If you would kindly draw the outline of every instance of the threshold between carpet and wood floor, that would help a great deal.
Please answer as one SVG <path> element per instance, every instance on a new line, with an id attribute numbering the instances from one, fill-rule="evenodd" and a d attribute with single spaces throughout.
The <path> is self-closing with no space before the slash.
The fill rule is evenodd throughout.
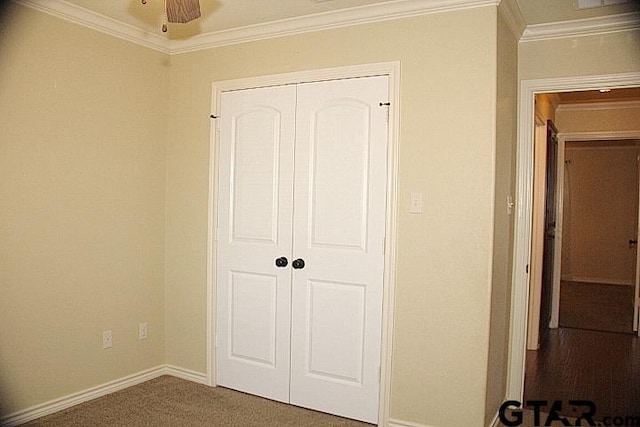
<path id="1" fill-rule="evenodd" d="M 27 427 L 84 426 L 100 427 L 125 426 L 129 427 L 146 426 L 181 426 L 188 427 L 211 426 L 315 426 L 370 427 L 372 425 L 273 401 L 220 387 L 210 387 L 168 375 L 159 377 L 29 422 L 23 425 Z"/>

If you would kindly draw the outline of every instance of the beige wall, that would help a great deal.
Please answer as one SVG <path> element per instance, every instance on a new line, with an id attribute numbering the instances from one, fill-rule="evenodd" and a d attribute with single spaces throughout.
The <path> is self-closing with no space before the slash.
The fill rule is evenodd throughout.
<path id="1" fill-rule="evenodd" d="M 520 43 L 519 52 L 519 77 L 524 80 L 548 78 L 611 74 L 617 73 L 638 72 L 640 68 L 640 30 L 588 36 L 525 42 Z"/>
<path id="2" fill-rule="evenodd" d="M 583 109 L 559 108 L 557 112 L 557 124 L 559 132 L 564 133 L 599 132 L 626 132 L 631 131 L 640 132 L 640 106 L 632 108 Z"/>
<path id="3" fill-rule="evenodd" d="M 0 284 L 0 397 L 8 413 L 165 363 L 204 373 L 206 369 L 206 267 L 211 81 L 382 61 L 402 61 L 398 255 L 391 418 L 433 426 L 482 426 L 493 416 L 503 393 L 513 219 L 507 216 L 505 195 L 513 192 L 514 154 L 510 141 L 514 138 L 514 42 L 494 6 L 235 45 L 170 57 L 16 6 L 16 15 L 4 15 L 0 31 L 0 117 L 3 133 L 0 143 Z M 521 43 L 518 49 L 519 79 L 640 71 L 639 31 L 570 39 Z M 408 215 L 409 192 L 423 192 L 426 207 L 422 215 Z M 101 331 L 114 330 L 114 348 L 101 350 Z M 150 339 L 137 341 L 137 323 L 149 321 Z"/>
<path id="4" fill-rule="evenodd" d="M 11 3 L 0 19 L 0 246 L 0 401 L 5 411 L 12 412 L 135 373 L 164 363 L 164 212 L 167 69 L 164 55 Z M 113 330 L 113 349 L 102 350 L 102 330 Z M 149 339 L 137 341 L 138 322 L 149 322 Z"/>
<path id="5" fill-rule="evenodd" d="M 513 192 L 514 160 L 514 42 L 494 6 L 255 42 L 170 57 L 16 6 L 15 14 L 5 14 L 0 29 L 0 111 L 3 133 L 0 143 L 0 284 L 0 397 L 8 413 L 165 363 L 200 372 L 206 371 L 206 263 L 211 81 L 372 62 L 402 61 L 398 260 L 391 417 L 415 423 L 442 426 L 481 426 L 492 417 L 503 393 L 513 218 L 506 215 L 506 195 Z M 521 43 L 518 49 L 519 79 L 640 71 L 639 31 L 569 39 Z M 422 215 L 408 215 L 409 192 L 423 192 L 426 207 Z M 101 330 L 113 329 L 114 348 L 101 350 Z M 137 322 L 149 321 L 150 339 L 137 341 Z"/>
<path id="6" fill-rule="evenodd" d="M 210 87 L 212 81 L 338 66 L 397 60 L 402 62 L 399 185 L 399 228 L 391 418 L 435 426 L 484 426 L 488 350 L 495 179 L 496 7 L 487 7 L 255 42 L 172 56 L 167 201 L 167 362 L 200 372 L 206 371 L 206 244 L 210 122 Z M 415 191 L 424 194 L 425 209 L 423 215 L 408 215 L 409 193 Z"/>
<path id="7" fill-rule="evenodd" d="M 497 26 L 497 97 L 495 173 L 495 185 L 493 267 L 492 280 L 489 355 L 487 375 L 487 397 L 485 417 L 485 426 L 489 424 L 505 397 L 506 388 L 509 328 L 513 245 L 513 238 L 515 210 L 508 211 L 507 202 L 509 196 L 514 201 L 516 171 L 515 164 L 515 153 L 517 122 L 517 59 L 518 37 L 510 28 L 502 13 L 498 13 Z"/>

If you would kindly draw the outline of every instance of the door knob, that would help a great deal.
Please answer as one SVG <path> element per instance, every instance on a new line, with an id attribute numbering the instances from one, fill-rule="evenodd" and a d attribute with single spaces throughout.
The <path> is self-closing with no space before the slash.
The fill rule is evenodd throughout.
<path id="1" fill-rule="evenodd" d="M 292 262 L 292 267 L 295 269 L 303 269 L 305 266 L 305 262 L 303 259 L 299 258 L 300 259 L 297 259 Z"/>
<path id="2" fill-rule="evenodd" d="M 633 248 L 637 246 L 638 242 L 638 240 L 636 239 L 630 239 L 629 242 L 629 248 Z"/>
<path id="3" fill-rule="evenodd" d="M 285 257 L 280 257 L 275 260 L 275 265 L 278 267 L 283 268 L 287 266 L 288 264 L 288 259 Z"/>

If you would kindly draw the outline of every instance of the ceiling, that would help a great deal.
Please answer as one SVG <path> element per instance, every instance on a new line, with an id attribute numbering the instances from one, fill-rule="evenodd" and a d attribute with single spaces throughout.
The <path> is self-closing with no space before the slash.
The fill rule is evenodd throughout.
<path id="1" fill-rule="evenodd" d="M 200 0 L 202 17 L 187 24 L 170 24 L 167 37 L 171 39 L 185 39 L 193 36 L 226 31 L 280 21 L 317 15 L 329 15 L 337 11 L 352 12 L 369 7 L 384 7 L 395 8 L 406 0 Z M 87 10 L 142 31 L 159 34 L 163 19 L 163 0 L 147 0 L 147 4 L 143 5 L 140 0 L 55 0 L 56 2 L 67 3 Z M 577 20 L 640 11 L 640 0 L 630 0 L 626 3 L 582 10 L 578 10 L 575 4 L 578 0 L 517 0 L 527 25 L 545 24 L 553 22 Z M 425 3 L 437 4 L 441 0 L 424 0 Z"/>
<path id="2" fill-rule="evenodd" d="M 621 4 L 579 10 L 577 7 L 577 0 L 516 0 L 523 14 L 528 25 L 544 24 L 554 22 L 578 20 L 640 11 L 640 1 L 636 0 L 631 0 Z"/>

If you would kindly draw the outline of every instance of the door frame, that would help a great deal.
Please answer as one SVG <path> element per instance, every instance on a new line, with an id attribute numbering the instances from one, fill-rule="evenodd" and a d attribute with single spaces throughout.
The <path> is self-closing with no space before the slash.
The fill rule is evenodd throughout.
<path id="1" fill-rule="evenodd" d="M 516 213 L 514 235 L 514 245 L 512 279 L 511 310 L 509 356 L 506 399 L 522 401 L 524 390 L 524 383 L 527 331 L 527 323 L 529 292 L 529 268 L 531 256 L 533 173 L 533 156 L 535 120 L 535 95 L 545 93 L 602 89 L 610 89 L 640 86 L 640 72 L 584 76 L 575 76 L 541 79 L 521 80 L 520 85 L 518 105 L 518 126 L 517 155 Z"/>
<path id="2" fill-rule="evenodd" d="M 206 335 L 207 385 L 216 386 L 215 358 L 216 332 L 216 282 L 217 238 L 218 164 L 219 130 L 217 118 L 220 113 L 221 94 L 227 91 L 302 83 L 308 83 L 340 79 L 380 76 L 385 75 L 389 77 L 389 98 L 392 108 L 389 109 L 385 221 L 386 225 L 383 285 L 382 318 L 378 423 L 385 426 L 390 413 L 391 371 L 394 317 L 396 269 L 397 262 L 398 172 L 398 162 L 400 103 L 400 61 L 395 61 L 322 69 L 212 82 L 209 174 L 208 227 L 207 258 L 207 314 Z"/>

